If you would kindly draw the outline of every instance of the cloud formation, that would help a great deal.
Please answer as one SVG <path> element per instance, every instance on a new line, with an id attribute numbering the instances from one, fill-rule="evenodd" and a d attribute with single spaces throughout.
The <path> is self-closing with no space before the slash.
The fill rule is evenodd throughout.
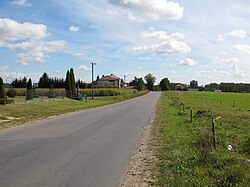
<path id="1" fill-rule="evenodd" d="M 191 47 L 184 41 L 185 37 L 184 34 L 180 33 L 174 33 L 170 35 L 168 34 L 164 31 L 157 31 L 153 28 L 149 28 L 148 30 L 142 32 L 141 37 L 144 44 L 140 46 L 134 47 L 130 50 L 133 52 L 147 51 L 148 52 L 154 52 L 158 54 L 167 53 L 187 53 L 191 51 Z"/>
<path id="2" fill-rule="evenodd" d="M 47 30 L 47 26 L 40 24 L 35 24 L 28 22 L 23 23 L 19 23 L 14 20 L 3 18 L 5 19 L 0 19 L 0 47 L 5 47 L 11 50 L 20 51 L 26 51 L 26 53 L 20 53 L 16 55 L 16 60 L 18 64 L 26 65 L 30 62 L 45 62 L 45 57 L 47 57 L 46 52 L 54 52 L 58 49 L 64 46 L 64 41 L 44 41 L 50 34 Z"/>
<path id="3" fill-rule="evenodd" d="M 165 0 L 117 0 L 108 0 L 108 2 L 114 5 L 125 9 L 128 11 L 128 15 L 131 20 L 149 20 L 147 19 L 156 20 L 163 19 L 178 20 L 182 18 L 183 14 L 184 8 L 180 6 L 181 5 L 177 2 L 176 2 Z"/>
<path id="4" fill-rule="evenodd" d="M 70 26 L 69 29 L 70 32 L 75 32 L 79 31 L 80 28 L 75 26 Z"/>
<path id="5" fill-rule="evenodd" d="M 82 70 L 87 71 L 90 69 L 85 65 L 81 65 L 83 64 L 79 65 L 78 70 L 79 71 L 84 71 Z"/>
<path id="6" fill-rule="evenodd" d="M 11 3 L 14 5 L 23 6 L 33 6 L 26 0 L 13 0 Z"/>
<path id="7" fill-rule="evenodd" d="M 248 37 L 247 36 L 247 32 L 245 30 L 239 29 L 235 29 L 227 33 L 221 34 L 218 35 L 216 39 L 217 42 L 221 42 L 225 40 L 228 36 L 236 38 L 242 38 L 240 39 Z"/>
<path id="8" fill-rule="evenodd" d="M 182 60 L 178 63 L 182 65 L 193 66 L 197 65 L 199 62 L 194 60 L 190 58 L 186 58 Z"/>
<path id="9" fill-rule="evenodd" d="M 246 54 L 250 54 L 250 45 L 242 44 L 237 44 L 239 45 L 235 45 L 234 48 L 236 51 Z"/>

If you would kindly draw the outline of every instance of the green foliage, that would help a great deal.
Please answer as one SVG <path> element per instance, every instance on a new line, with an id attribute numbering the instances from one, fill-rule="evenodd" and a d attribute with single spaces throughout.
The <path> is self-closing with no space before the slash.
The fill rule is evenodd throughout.
<path id="1" fill-rule="evenodd" d="M 157 161 L 157 172 L 153 173 L 156 177 L 155 185 L 162 186 L 192 186 L 248 186 L 250 173 L 248 166 L 240 158 L 250 159 L 248 152 L 250 143 L 250 117 L 249 113 L 250 105 L 249 101 L 250 99 L 250 94 L 219 93 L 209 92 L 164 92 L 157 113 L 154 132 L 156 134 L 155 139 L 157 145 L 156 149 Z M 211 128 L 211 118 L 221 116 L 215 120 L 216 149 L 213 148 Z M 185 104 L 185 111 L 183 115 L 178 115 L 178 107 L 181 102 Z M 194 117 L 192 123 L 189 122 L 189 110 L 186 110 L 192 105 Z M 227 147 L 230 144 L 234 148 L 230 152 Z M 235 100 L 235 107 L 232 106 L 232 100 Z"/>
<path id="2" fill-rule="evenodd" d="M 0 98 L 4 98 L 4 85 L 3 80 L 0 76 Z"/>
<path id="3" fill-rule="evenodd" d="M 65 85 L 66 95 L 68 98 L 72 98 L 72 92 L 71 88 L 72 88 L 71 84 L 71 80 L 70 71 L 67 71 L 66 76 L 66 80 Z"/>
<path id="4" fill-rule="evenodd" d="M 6 95 L 11 98 L 14 98 L 17 94 L 17 93 L 16 89 L 12 88 L 11 88 L 7 90 Z"/>
<path id="5" fill-rule="evenodd" d="M 98 88 L 100 89 L 94 89 L 94 96 L 114 96 L 127 95 L 132 94 L 137 92 L 137 90 L 133 89 L 104 89 Z M 86 95 L 89 97 L 92 96 L 92 89 L 81 89 L 80 92 L 81 94 Z"/>
<path id="6" fill-rule="evenodd" d="M 198 81 L 194 80 L 193 79 L 190 83 L 190 88 L 198 88 Z"/>
<path id="7" fill-rule="evenodd" d="M 7 99 L 6 105 L 7 104 L 14 104 L 14 99 Z M 1 105 L 4 104 L 4 98 L 0 98 L 0 103 Z"/>
<path id="8" fill-rule="evenodd" d="M 152 75 L 154 74 L 148 73 L 144 78 L 146 82 L 147 86 L 148 91 L 149 90 L 153 90 L 154 85 L 156 78 Z"/>
<path id="9" fill-rule="evenodd" d="M 145 90 L 145 81 L 144 83 L 143 78 L 136 79 L 138 80 L 136 87 L 137 90 L 140 91 Z M 152 87 L 152 89 L 153 89 L 153 88 Z"/>
<path id="10" fill-rule="evenodd" d="M 163 78 L 160 82 L 160 86 L 162 91 L 165 91 L 170 90 L 170 82 L 168 78 Z"/>
<path id="11" fill-rule="evenodd" d="M 73 95 L 77 94 L 76 93 L 76 83 L 74 73 L 74 71 L 72 67 L 70 70 L 70 75 L 71 89 Z"/>
<path id="12" fill-rule="evenodd" d="M 32 100 L 33 98 L 33 94 L 32 83 L 31 79 L 29 79 L 27 85 L 27 91 L 26 100 Z"/>

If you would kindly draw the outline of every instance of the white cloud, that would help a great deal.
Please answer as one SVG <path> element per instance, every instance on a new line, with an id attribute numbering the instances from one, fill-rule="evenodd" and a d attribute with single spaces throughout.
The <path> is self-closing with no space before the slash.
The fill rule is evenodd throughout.
<path id="1" fill-rule="evenodd" d="M 14 5 L 23 6 L 28 6 L 28 7 L 33 5 L 31 4 L 26 0 L 12 0 L 12 2 L 10 2 Z"/>
<path id="2" fill-rule="evenodd" d="M 20 43 L 12 44 L 11 43 L 7 45 L 8 48 L 12 50 L 21 50 L 36 51 L 40 51 L 53 52 L 57 50 L 58 48 L 63 47 L 64 47 L 65 44 L 64 41 L 53 41 L 49 42 L 41 41 L 32 41 L 30 42 L 24 42 Z"/>
<path id="3" fill-rule="evenodd" d="M 169 1 L 165 0 L 113 0 L 108 0 L 108 2 L 112 4 L 125 9 L 128 10 L 128 15 L 131 20 L 149 20 L 147 19 L 155 20 L 164 19 L 177 20 L 182 18 L 184 9 L 178 2 Z"/>
<path id="4" fill-rule="evenodd" d="M 237 44 L 239 45 L 235 45 L 234 48 L 236 51 L 241 52 L 246 54 L 250 54 L 250 45 L 242 44 Z"/>
<path id="5" fill-rule="evenodd" d="M 231 70 L 232 71 L 228 71 L 228 75 L 234 77 L 242 78 L 246 77 L 243 71 L 239 69 L 238 65 L 240 61 L 239 60 L 239 59 L 235 57 L 231 58 L 226 58 L 228 59 L 223 58 L 219 58 L 217 57 L 215 61 L 218 63 L 223 63 L 229 65 L 229 67 Z"/>
<path id="6" fill-rule="evenodd" d="M 218 35 L 216 39 L 217 42 L 221 42 L 225 40 L 227 36 L 228 37 L 229 36 L 237 38 L 246 38 L 247 36 L 247 32 L 245 30 L 239 29 L 235 29 L 227 33 L 221 34 Z"/>
<path id="7" fill-rule="evenodd" d="M 10 66 L 0 66 L 0 71 L 5 71 L 10 68 L 8 67 Z"/>
<path id="8" fill-rule="evenodd" d="M 41 24 L 34 24 L 29 22 L 19 23 L 14 20 L 13 20 L 5 18 L 4 19 L 0 19 L 0 41 L 7 41 L 26 40 L 40 40 L 45 38 L 50 35 L 47 30 L 47 28 L 45 25 Z"/>
<path id="9" fill-rule="evenodd" d="M 75 32 L 79 31 L 80 28 L 75 26 L 70 26 L 69 29 L 70 32 Z"/>
<path id="10" fill-rule="evenodd" d="M 42 52 L 30 52 L 26 53 L 21 53 L 17 54 L 16 59 L 17 63 L 23 65 L 28 65 L 29 62 L 39 62 L 37 63 L 45 62 L 45 59 L 46 55 Z"/>
<path id="11" fill-rule="evenodd" d="M 143 61 L 147 61 L 151 59 L 151 57 L 149 56 L 141 56 L 137 57 L 138 60 Z"/>
<path id="12" fill-rule="evenodd" d="M 184 65 L 190 66 L 194 66 L 198 64 L 199 62 L 196 61 L 190 58 L 185 58 L 185 59 L 180 61 L 179 64 Z"/>
<path id="13" fill-rule="evenodd" d="M 175 70 L 171 70 L 170 74 L 175 75 L 176 75 L 176 71 Z"/>
<path id="14" fill-rule="evenodd" d="M 243 38 L 247 37 L 247 32 L 243 30 L 239 29 L 240 30 L 234 29 L 233 31 L 229 32 L 229 35 L 235 37 L 239 38 Z"/>
<path id="15" fill-rule="evenodd" d="M 83 64 L 79 65 L 78 70 L 79 71 L 84 71 L 82 70 L 87 71 L 90 69 L 85 65 L 81 65 Z"/>
<path id="16" fill-rule="evenodd" d="M 57 51 L 59 48 L 64 47 L 65 43 L 64 41 L 44 41 L 49 34 L 45 25 L 39 24 L 35 24 L 27 22 L 23 23 L 19 23 L 14 20 L 6 19 L 0 19 L 0 47 L 5 47 L 11 50 L 21 51 L 23 52 L 16 55 L 16 59 L 17 63 L 23 65 L 28 65 L 29 62 L 45 62 L 45 57 L 48 57 L 45 53 Z M 23 41 L 18 43 L 12 43 L 16 41 Z M 25 53 L 22 51 L 27 51 Z"/>
<path id="17" fill-rule="evenodd" d="M 217 42 L 221 42 L 224 41 L 224 36 L 220 34 L 220 35 L 217 36 L 216 40 Z"/>
<path id="18" fill-rule="evenodd" d="M 182 33 L 174 33 L 170 35 L 169 35 L 164 31 L 157 31 L 156 32 L 154 28 L 150 28 L 147 30 L 142 32 L 141 36 L 144 43 L 143 45 L 137 47 L 133 47 L 130 51 L 135 52 L 145 51 L 159 53 L 157 54 L 164 53 L 187 53 L 191 51 L 191 47 L 184 41 L 185 37 Z"/>

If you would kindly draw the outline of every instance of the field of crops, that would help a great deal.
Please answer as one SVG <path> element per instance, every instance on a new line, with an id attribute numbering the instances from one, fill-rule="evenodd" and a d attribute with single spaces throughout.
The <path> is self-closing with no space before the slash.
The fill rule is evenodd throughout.
<path id="1" fill-rule="evenodd" d="M 157 176 L 156 185 L 161 186 L 167 184 L 170 186 L 245 186 L 250 183 L 250 124 L 250 94 L 230 93 L 198 92 L 164 92 L 162 96 L 156 121 L 155 132 L 155 140 L 157 145 L 156 152 L 158 159 L 156 173 L 153 174 Z M 212 129 L 212 118 L 214 118 L 214 128 L 215 136 L 213 136 Z M 190 119 L 190 110 L 192 107 L 192 123 Z M 183 106 L 179 104 L 184 103 L 184 112 Z M 215 137 L 215 148 L 213 141 Z"/>

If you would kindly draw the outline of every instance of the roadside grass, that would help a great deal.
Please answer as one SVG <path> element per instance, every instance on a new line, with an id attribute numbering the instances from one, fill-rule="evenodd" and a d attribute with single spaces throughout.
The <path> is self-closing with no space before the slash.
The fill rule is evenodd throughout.
<path id="1" fill-rule="evenodd" d="M 54 100 L 43 102 L 31 102 L 16 104 L 0 105 L 0 130 L 6 128 L 37 120 L 46 118 L 50 116 L 58 115 L 82 110 L 87 109 L 98 107 L 123 101 L 146 94 L 149 91 L 141 91 L 143 92 L 138 92 L 131 94 L 117 96 L 95 97 L 95 100 L 90 99 L 86 102 L 75 100 L 68 99 L 66 100 Z"/>
<path id="2" fill-rule="evenodd" d="M 240 159 L 249 159 L 250 155 L 249 151 L 250 143 L 250 94 L 220 93 L 186 92 L 163 92 L 160 104 L 158 108 L 154 129 L 154 139 L 156 159 L 156 167 L 152 174 L 157 177 L 153 185 L 160 186 L 248 186 L 250 183 L 250 171 L 249 164 Z M 215 122 L 216 148 L 213 148 L 211 125 L 211 118 L 221 116 Z M 189 122 L 189 109 L 192 105 L 194 115 L 193 122 Z M 185 112 L 180 115 L 178 107 L 181 102 L 185 104 Z M 229 144 L 234 149 L 230 152 L 227 148 Z M 235 100 L 235 107 L 233 107 L 233 100 Z"/>

